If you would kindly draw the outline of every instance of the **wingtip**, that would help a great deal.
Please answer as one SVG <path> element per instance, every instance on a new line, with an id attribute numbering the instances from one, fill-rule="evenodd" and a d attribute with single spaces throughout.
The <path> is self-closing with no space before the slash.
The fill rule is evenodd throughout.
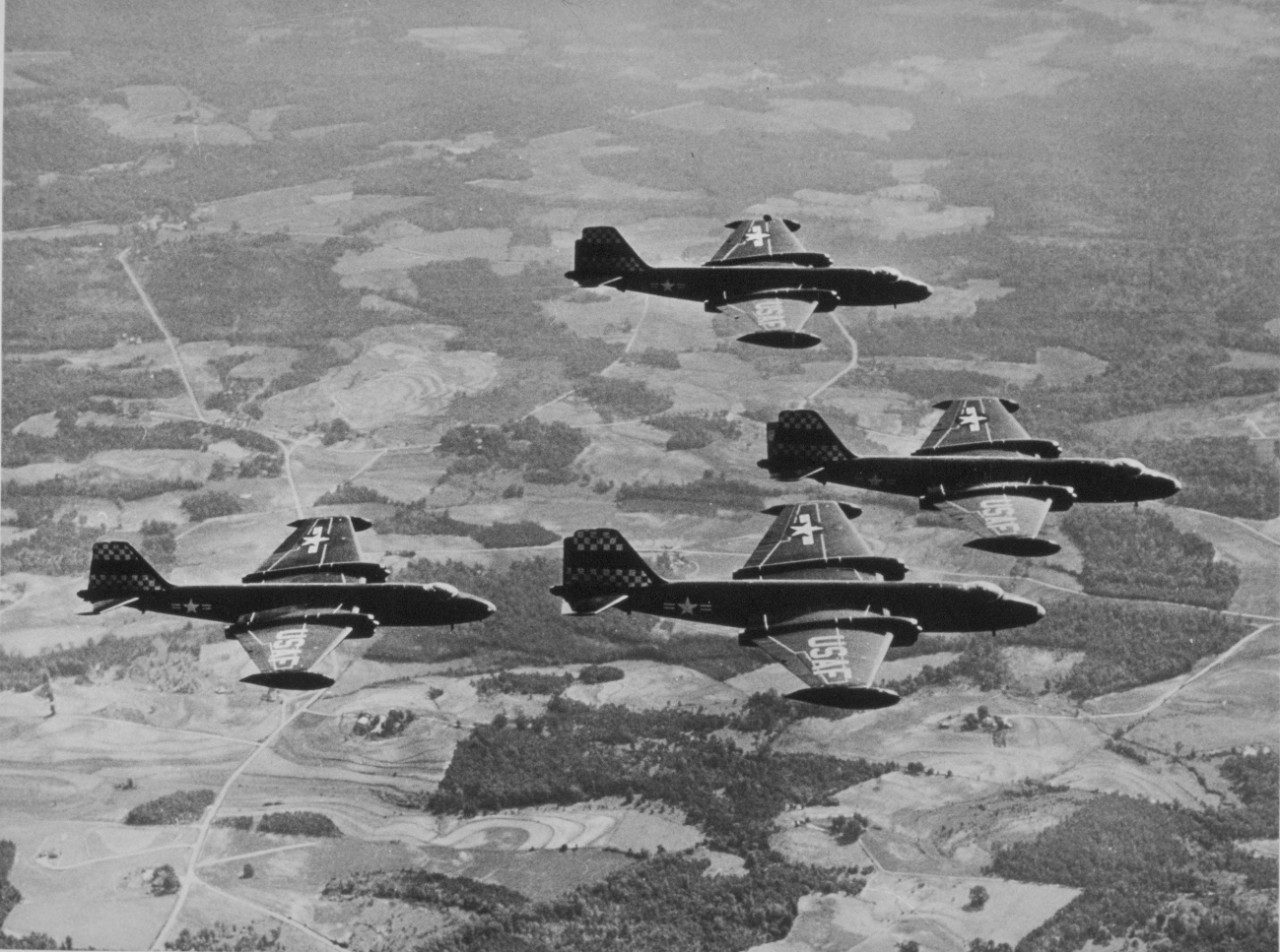
<path id="1" fill-rule="evenodd" d="M 316 690 L 329 687 L 335 683 L 333 678 L 311 671 L 277 671 L 256 673 L 240 679 L 242 683 L 271 688 L 302 691 Z"/>
<path id="2" fill-rule="evenodd" d="M 964 543 L 965 547 L 988 552 L 1020 558 L 1033 557 L 1041 557 L 1056 554 L 1061 551 L 1061 545 L 1049 539 L 1041 537 L 1008 536 L 978 538 Z"/>
<path id="3" fill-rule="evenodd" d="M 821 339 L 814 335 L 799 331 L 774 330 L 752 332 L 737 338 L 740 342 L 783 349 L 804 349 L 813 347 L 821 343 Z"/>
<path id="4" fill-rule="evenodd" d="M 897 704 L 901 698 L 896 692 L 872 687 L 853 687 L 838 685 L 810 687 L 791 692 L 785 696 L 791 699 L 812 704 L 849 710 L 871 710 L 884 708 Z"/>

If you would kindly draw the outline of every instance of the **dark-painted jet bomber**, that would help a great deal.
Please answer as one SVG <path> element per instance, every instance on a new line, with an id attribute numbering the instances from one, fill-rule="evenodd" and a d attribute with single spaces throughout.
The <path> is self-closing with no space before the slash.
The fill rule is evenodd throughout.
<path id="1" fill-rule="evenodd" d="M 563 581 L 550 591 L 564 600 L 567 614 L 590 615 L 612 608 L 740 628 L 739 645 L 760 650 L 798 676 L 808 686 L 786 695 L 796 700 L 847 709 L 873 709 L 898 703 L 897 693 L 871 685 L 889 648 L 913 645 L 921 631 L 990 631 L 1033 624 L 1045 615 L 1041 605 L 1006 593 L 992 582 L 922 583 L 902 581 L 907 569 L 896 559 L 872 554 L 849 520 L 861 511 L 845 503 L 823 501 L 773 507 L 765 512 L 777 517 L 745 564 L 728 580 L 666 580 L 653 571 L 618 531 L 606 528 L 580 530 L 564 540 Z"/>
<path id="2" fill-rule="evenodd" d="M 767 428 L 767 458 L 758 464 L 782 481 L 802 478 L 918 497 L 922 509 L 941 512 L 957 525 L 980 536 L 963 544 L 973 548 L 1017 557 L 1049 555 L 1061 550 L 1058 543 L 1037 536 L 1049 511 L 1066 511 L 1075 503 L 1121 503 L 1161 499 L 1180 491 L 1180 481 L 1131 459 L 1059 458 L 1062 450 L 1054 441 L 1031 438 L 1013 416 L 1019 406 L 1011 400 L 991 397 L 971 397 L 940 402 L 934 408 L 945 411 L 919 450 L 906 457 L 855 457 L 815 410 L 785 410 Z"/>
<path id="3" fill-rule="evenodd" d="M 257 570 L 242 578 L 243 584 L 175 585 L 165 580 L 132 545 L 118 540 L 93 544 L 88 587 L 77 594 L 94 605 L 87 614 L 97 614 L 117 606 L 226 623 L 225 637 L 237 639 L 260 671 L 241 680 L 260 686 L 309 691 L 334 684 L 333 679 L 311 670 L 346 638 L 369 639 L 377 626 L 432 626 L 484 620 L 494 613 L 494 605 L 445 583 L 388 583 L 386 568 L 362 559 L 354 533 L 371 527 L 369 522 L 356 516 L 303 518 L 290 524 L 294 531 Z"/>
<path id="4" fill-rule="evenodd" d="M 609 286 L 616 289 L 702 302 L 706 311 L 750 318 L 760 328 L 739 338 L 745 342 L 781 348 L 806 348 L 820 343 L 820 338 L 801 330 L 814 312 L 830 312 L 839 306 L 895 305 L 920 301 L 932 294 L 929 286 L 889 268 L 833 268 L 828 255 L 806 251 L 794 234 L 801 226 L 792 221 L 766 215 L 726 224 L 734 231 L 708 262 L 698 267 L 654 267 L 645 263 L 614 227 L 587 227 L 575 244 L 575 265 L 565 276 L 585 287 Z"/>

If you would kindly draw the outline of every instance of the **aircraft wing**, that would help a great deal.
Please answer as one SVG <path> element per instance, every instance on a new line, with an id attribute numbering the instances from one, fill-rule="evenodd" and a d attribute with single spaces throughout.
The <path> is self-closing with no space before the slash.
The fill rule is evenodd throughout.
<path id="1" fill-rule="evenodd" d="M 820 342 L 820 338 L 801 330 L 822 302 L 820 294 L 814 291 L 803 297 L 784 297 L 774 293 L 764 292 L 760 294 L 718 304 L 717 311 L 736 318 L 746 318 L 754 322 L 759 329 L 740 338 L 746 342 L 796 348 L 813 346 Z"/>
<path id="2" fill-rule="evenodd" d="M 1046 555 L 1059 551 L 1060 546 L 1050 540 L 1036 538 L 1058 495 L 1070 492 L 1060 487 L 1011 485 L 976 486 L 956 493 L 946 498 L 926 497 L 921 500 L 922 508 L 938 511 L 958 526 L 976 534 L 979 538 L 964 544 L 973 548 L 1015 556 Z"/>
<path id="3" fill-rule="evenodd" d="M 388 573 L 380 566 L 363 561 L 354 533 L 370 528 L 370 523 L 362 518 L 342 515 L 299 519 L 289 524 L 294 530 L 255 571 L 243 577 L 244 582 L 278 581 L 295 576 L 336 575 L 359 575 L 370 581 L 384 581 Z"/>
<path id="4" fill-rule="evenodd" d="M 804 253 L 805 249 L 794 235 L 800 226 L 788 220 L 775 218 L 770 215 L 756 217 L 728 223 L 726 227 L 732 229 L 732 233 L 709 260 L 708 264 L 728 263 L 743 260 L 756 260 L 795 253 Z"/>
<path id="5" fill-rule="evenodd" d="M 1003 450 L 1045 457 L 1057 457 L 1062 450 L 1054 441 L 1031 438 L 1014 417 L 1019 405 L 1008 399 L 989 397 L 969 397 L 941 402 L 934 407 L 945 411 L 915 455 L 942 455 L 977 450 Z"/>
<path id="6" fill-rule="evenodd" d="M 869 574 L 881 575 L 890 580 L 901 580 L 907 569 L 896 559 L 874 555 L 849 520 L 860 515 L 861 510 L 849 504 L 830 501 L 817 501 L 778 506 L 765 510 L 766 514 L 774 515 L 775 519 L 743 567 L 733 574 L 735 579 L 773 577 L 823 569 L 841 568 Z"/>
<path id="7" fill-rule="evenodd" d="M 871 686 L 888 650 L 901 630 L 919 631 L 913 620 L 846 611 L 819 611 L 793 617 L 784 622 L 746 630 L 739 638 L 742 644 L 760 649 L 800 678 L 809 687 L 786 695 L 794 699 L 849 709 L 864 709 L 888 706 L 897 702 L 897 693 Z"/>
<path id="8" fill-rule="evenodd" d="M 333 679 L 310 670 L 333 651 L 357 626 L 343 618 L 305 617 L 300 609 L 297 615 L 275 613 L 261 622 L 254 621 L 252 617 L 229 627 L 228 634 L 236 638 L 258 668 L 260 673 L 248 676 L 242 681 L 263 686 L 299 690 L 312 690 L 333 685 Z"/>

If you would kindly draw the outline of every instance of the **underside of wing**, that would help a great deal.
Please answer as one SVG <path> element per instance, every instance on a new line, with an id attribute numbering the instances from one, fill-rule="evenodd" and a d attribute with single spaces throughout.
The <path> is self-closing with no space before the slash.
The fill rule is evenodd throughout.
<path id="1" fill-rule="evenodd" d="M 849 709 L 882 708 L 898 702 L 898 694 L 871 686 L 889 648 L 900 634 L 919 629 L 911 619 L 889 618 L 861 613 L 825 611 L 800 616 L 782 623 L 744 631 L 739 643 L 760 649 L 800 678 L 808 687 L 786 695 L 797 700 Z"/>
<path id="2" fill-rule="evenodd" d="M 1060 456 L 1061 448 L 1054 441 L 1031 438 L 1014 417 L 1019 405 L 1010 400 L 993 397 L 969 397 L 939 402 L 934 408 L 945 411 L 915 455 L 938 455 L 978 451 L 1005 451 L 1050 458 Z"/>
<path id="3" fill-rule="evenodd" d="M 978 487 L 947 498 L 926 497 L 920 501 L 923 508 L 939 512 L 959 527 L 976 534 L 979 538 L 965 544 L 969 547 L 1017 557 L 1049 555 L 1060 551 L 1060 546 L 1052 540 L 1037 538 L 1048 512 L 1054 505 L 1053 491 L 1060 487 Z M 1037 495 L 1023 494 L 1019 491 L 1027 488 L 1042 489 L 1046 491 Z"/>
<path id="4" fill-rule="evenodd" d="M 263 686 L 296 690 L 314 690 L 332 685 L 334 679 L 311 670 L 333 651 L 353 630 L 354 625 L 283 616 L 258 625 L 250 621 L 231 626 L 227 633 L 238 640 L 260 672 L 247 676 L 242 681 Z"/>
<path id="5" fill-rule="evenodd" d="M 804 299 L 776 295 L 767 293 L 721 304 L 718 308 L 720 312 L 736 318 L 748 318 L 759 328 L 738 338 L 744 342 L 791 349 L 809 348 L 821 342 L 819 337 L 801 330 L 820 304 L 821 296 L 815 292 Z"/>
<path id="6" fill-rule="evenodd" d="M 342 515 L 299 519 L 290 524 L 294 531 L 255 571 L 243 577 L 243 582 L 287 581 L 294 578 L 312 580 L 319 575 L 358 577 L 375 582 L 384 581 L 388 573 L 378 564 L 363 561 L 354 533 L 370 528 L 370 523 L 362 518 Z"/>

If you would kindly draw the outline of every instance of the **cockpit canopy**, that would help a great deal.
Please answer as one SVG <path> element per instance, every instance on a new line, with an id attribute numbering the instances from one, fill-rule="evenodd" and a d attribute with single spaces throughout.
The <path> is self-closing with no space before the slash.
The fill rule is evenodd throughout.
<path id="1" fill-rule="evenodd" d="M 896 269 L 889 267 L 880 266 L 873 269 L 873 273 L 878 277 L 885 277 L 899 280 L 903 278 L 902 273 Z"/>
<path id="2" fill-rule="evenodd" d="M 1130 458 L 1119 458 L 1112 461 L 1112 465 L 1117 469 L 1127 474 L 1134 475 L 1139 475 L 1147 471 L 1145 466 L 1138 461 Z"/>
<path id="3" fill-rule="evenodd" d="M 991 582 L 983 581 L 976 581 L 963 584 L 963 588 L 967 591 L 975 593 L 983 593 L 991 600 L 1000 599 L 1006 594 L 999 586 Z"/>
<path id="4" fill-rule="evenodd" d="M 459 591 L 456 586 L 448 583 L 438 582 L 435 582 L 422 585 L 424 592 L 435 595 L 443 599 L 458 597 Z"/>

